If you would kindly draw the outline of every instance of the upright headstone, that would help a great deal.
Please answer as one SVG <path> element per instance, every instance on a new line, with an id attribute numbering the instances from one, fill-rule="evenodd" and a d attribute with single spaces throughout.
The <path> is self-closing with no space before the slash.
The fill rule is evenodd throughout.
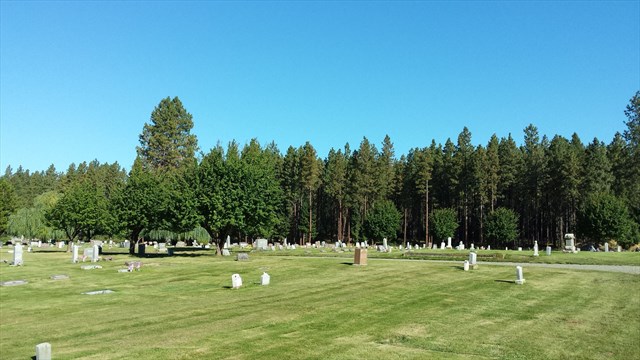
<path id="1" fill-rule="evenodd" d="M 261 250 L 267 250 L 268 248 L 268 240 L 266 239 L 257 239 L 256 242 L 256 249 Z"/>
<path id="2" fill-rule="evenodd" d="M 617 247 L 617 252 L 622 252 L 622 248 L 619 244 Z"/>
<path id="3" fill-rule="evenodd" d="M 491 248 L 489 244 L 487 247 L 487 250 L 491 250 Z"/>
<path id="4" fill-rule="evenodd" d="M 547 256 L 551 256 L 552 249 L 551 246 L 547 246 L 546 249 L 546 254 Z"/>
<path id="5" fill-rule="evenodd" d="M 270 276 L 265 272 L 264 272 L 261 277 L 261 285 L 269 285 L 270 283 Z"/>
<path id="6" fill-rule="evenodd" d="M 230 248 L 231 246 L 231 240 L 229 235 L 227 235 L 224 246 L 224 248 Z"/>
<path id="7" fill-rule="evenodd" d="M 469 255 L 469 261 L 470 265 L 476 265 L 477 261 L 477 254 L 474 252 L 470 252 Z"/>
<path id="8" fill-rule="evenodd" d="M 534 241 L 534 252 L 533 256 L 537 257 L 538 255 L 539 257 L 539 252 L 538 245 L 537 241 Z"/>
<path id="9" fill-rule="evenodd" d="M 361 246 L 360 247 L 360 242 L 356 242 L 355 247 L 359 249 Z"/>
<path id="10" fill-rule="evenodd" d="M 576 252 L 575 245 L 575 238 L 574 234 L 568 233 L 570 234 L 565 234 L 564 238 L 565 242 L 565 250 L 573 252 Z"/>
<path id="11" fill-rule="evenodd" d="M 367 265 L 367 249 L 356 248 L 355 250 L 354 259 L 354 265 L 358 265 L 363 266 Z"/>
<path id="12" fill-rule="evenodd" d="M 23 264 L 23 248 L 21 244 L 18 244 L 14 246 L 13 259 L 13 265 L 16 266 L 22 266 Z"/>
<path id="13" fill-rule="evenodd" d="M 522 251 L 522 247 L 518 247 L 518 251 Z"/>
<path id="14" fill-rule="evenodd" d="M 383 238 L 383 247 L 386 249 L 384 250 L 388 249 L 388 245 L 387 238 Z"/>
<path id="15" fill-rule="evenodd" d="M 97 262 L 99 258 L 99 249 L 98 245 L 93 245 L 93 251 L 91 261 L 93 262 Z"/>
<path id="16" fill-rule="evenodd" d="M 524 277 L 523 276 L 523 270 L 521 266 L 516 266 L 516 279 L 515 283 L 520 285 L 524 283 L 525 281 Z"/>
<path id="17" fill-rule="evenodd" d="M 145 255 L 146 249 L 146 245 L 144 243 L 140 243 L 138 246 L 138 256 L 140 257 L 144 257 Z"/>
<path id="18" fill-rule="evenodd" d="M 464 271 L 469 271 L 469 261 L 467 260 L 465 260 L 463 266 Z"/>
<path id="19" fill-rule="evenodd" d="M 35 352 L 36 352 L 35 357 L 36 360 L 51 360 L 52 358 L 51 344 L 49 343 L 41 343 L 36 345 Z"/>
<path id="20" fill-rule="evenodd" d="M 419 248 L 419 246 L 417 243 L 414 248 L 416 250 L 420 249 Z"/>
<path id="21" fill-rule="evenodd" d="M 434 250 L 438 248 L 436 243 L 433 243 L 432 248 Z"/>
<path id="22" fill-rule="evenodd" d="M 78 261 L 79 245 L 73 245 L 72 250 L 72 263 L 77 263 Z"/>
<path id="23" fill-rule="evenodd" d="M 447 244 L 446 248 L 448 249 L 452 249 L 452 246 L 451 241 L 452 241 L 451 237 L 448 237 L 447 242 Z"/>
<path id="24" fill-rule="evenodd" d="M 222 256 L 230 256 L 230 252 L 229 249 L 225 248 L 223 249 L 222 250 Z"/>
<path id="25" fill-rule="evenodd" d="M 463 241 L 460 241 L 459 246 L 459 250 L 463 250 L 465 249 L 465 245 L 464 245 Z"/>
<path id="26" fill-rule="evenodd" d="M 239 274 L 233 274 L 232 277 L 232 287 L 233 289 L 237 289 L 241 287 L 242 285 L 242 280 Z"/>
<path id="27" fill-rule="evenodd" d="M 473 242 L 470 247 L 470 250 L 475 250 L 475 247 Z"/>
<path id="28" fill-rule="evenodd" d="M 445 249 L 446 247 L 446 245 L 444 241 L 442 243 L 441 241 L 440 249 Z"/>
<path id="29" fill-rule="evenodd" d="M 604 244 L 604 252 L 609 252 L 609 245 L 606 241 Z"/>

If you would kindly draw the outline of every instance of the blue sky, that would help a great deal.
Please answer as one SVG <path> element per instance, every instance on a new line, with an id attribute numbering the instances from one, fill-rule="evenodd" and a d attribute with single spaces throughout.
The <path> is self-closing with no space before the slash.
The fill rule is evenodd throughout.
<path id="1" fill-rule="evenodd" d="M 616 132 L 625 130 L 623 109 L 640 86 L 640 1 L 504 2 L 500 1 L 416 2 L 55 2 L 0 2 L 0 10 L 0 172 L 7 166 L 44 171 L 51 163 L 61 172 L 71 163 L 86 161 L 115 162 L 129 168 L 135 157 L 138 138 L 154 107 L 166 96 L 178 96 L 194 119 L 194 130 L 203 151 L 235 139 L 242 145 L 255 136 L 263 145 L 274 140 L 282 152 L 310 141 L 324 159 L 331 147 L 340 148 L 347 142 L 356 148 L 364 136 L 379 146 L 386 133 L 392 138 L 398 156 L 412 148 L 456 138 L 465 125 L 471 130 L 473 144 L 486 144 L 492 133 L 522 141 L 522 130 L 532 122 L 542 134 L 570 136 L 576 131 L 586 144 L 596 137 L 608 143 Z"/>

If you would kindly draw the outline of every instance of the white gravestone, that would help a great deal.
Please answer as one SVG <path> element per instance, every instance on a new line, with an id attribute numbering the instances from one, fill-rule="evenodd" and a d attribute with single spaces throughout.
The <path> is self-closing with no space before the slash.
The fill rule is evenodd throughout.
<path id="1" fill-rule="evenodd" d="M 564 238 L 565 240 L 565 250 L 571 251 L 572 252 L 576 252 L 575 245 L 575 238 L 574 234 L 565 234 Z"/>
<path id="2" fill-rule="evenodd" d="M 438 248 L 436 243 L 433 243 L 432 249 L 435 250 Z"/>
<path id="3" fill-rule="evenodd" d="M 72 250 L 72 263 L 76 263 L 78 262 L 78 258 L 79 246 L 77 245 L 73 245 Z"/>
<path id="4" fill-rule="evenodd" d="M 35 353 L 36 351 L 35 359 L 38 360 L 51 360 L 52 358 L 51 344 L 49 343 L 41 343 L 36 345 Z"/>
<path id="5" fill-rule="evenodd" d="M 266 239 L 257 239 L 256 242 L 256 249 L 263 250 L 267 250 L 268 248 L 268 240 Z"/>
<path id="6" fill-rule="evenodd" d="M 21 244 L 17 244 L 14 248 L 13 257 L 13 265 L 16 266 L 22 266 L 23 264 L 23 249 Z"/>
<path id="7" fill-rule="evenodd" d="M 518 247 L 518 251 L 522 251 L 522 247 Z"/>
<path id="8" fill-rule="evenodd" d="M 232 288 L 237 289 L 241 287 L 242 285 L 242 280 L 239 274 L 233 274 L 232 277 Z"/>
<path id="9" fill-rule="evenodd" d="M 606 241 L 604 244 L 604 252 L 609 252 L 609 245 Z"/>
<path id="10" fill-rule="evenodd" d="M 475 247 L 473 242 L 470 247 L 470 250 L 475 250 Z"/>
<path id="11" fill-rule="evenodd" d="M 229 249 L 225 248 L 222 251 L 222 255 L 225 256 L 230 256 L 230 254 Z"/>
<path id="12" fill-rule="evenodd" d="M 537 257 L 538 255 L 539 257 L 539 252 L 538 245 L 537 241 L 534 241 L 534 252 L 533 256 Z"/>
<path id="13" fill-rule="evenodd" d="M 452 246 L 451 241 L 452 241 L 451 237 L 448 237 L 447 242 L 447 244 L 446 248 L 448 249 L 452 249 Z"/>
<path id="14" fill-rule="evenodd" d="M 524 283 L 525 281 L 524 277 L 523 276 L 523 270 L 521 266 L 516 266 L 516 279 L 515 283 L 520 285 Z"/>
<path id="15" fill-rule="evenodd" d="M 470 265 L 476 265 L 477 261 L 477 254 L 473 252 L 470 252 L 469 257 L 469 261 Z"/>
<path id="16" fill-rule="evenodd" d="M 489 244 L 487 247 L 487 250 L 491 250 L 491 248 Z"/>
<path id="17" fill-rule="evenodd" d="M 419 246 L 417 243 L 414 248 L 416 250 L 420 249 L 419 248 Z"/>
<path id="18" fill-rule="evenodd" d="M 546 254 L 547 256 L 551 256 L 551 252 L 552 250 L 551 246 L 547 246 L 546 249 Z"/>
<path id="19" fill-rule="evenodd" d="M 442 243 L 441 241 L 440 249 L 445 249 L 446 247 L 446 245 L 444 241 Z"/>
<path id="20" fill-rule="evenodd" d="M 383 247 L 386 249 L 384 250 L 388 249 L 388 243 L 386 238 L 383 238 Z"/>
<path id="21" fill-rule="evenodd" d="M 465 246 L 463 242 L 461 240 L 458 247 L 459 250 L 464 250 L 465 248 Z"/>
<path id="22" fill-rule="evenodd" d="M 269 285 L 270 283 L 270 276 L 265 272 L 264 272 L 261 277 L 261 285 Z"/>
<path id="23" fill-rule="evenodd" d="M 467 260 L 465 260 L 463 266 L 464 271 L 469 271 L 469 261 Z"/>
<path id="24" fill-rule="evenodd" d="M 94 245 L 93 248 L 93 252 L 91 260 L 93 262 L 97 262 L 99 259 L 99 249 L 98 245 Z"/>
<path id="25" fill-rule="evenodd" d="M 622 247 L 621 246 L 617 246 L 617 252 L 622 252 Z"/>

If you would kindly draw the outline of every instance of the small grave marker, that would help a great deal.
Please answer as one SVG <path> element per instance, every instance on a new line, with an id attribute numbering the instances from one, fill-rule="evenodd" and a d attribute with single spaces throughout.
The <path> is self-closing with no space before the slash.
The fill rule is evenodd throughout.
<path id="1" fill-rule="evenodd" d="M 232 287 L 233 289 L 237 289 L 241 287 L 242 285 L 242 280 L 239 274 L 233 274 L 232 277 Z"/>
<path id="2" fill-rule="evenodd" d="M 270 276 L 265 272 L 264 272 L 261 277 L 261 285 L 269 285 L 270 283 Z"/>
<path id="3" fill-rule="evenodd" d="M 49 343 L 41 343 L 36 345 L 35 350 L 35 359 L 38 360 L 51 360 L 52 358 L 51 344 Z"/>
<path id="4" fill-rule="evenodd" d="M 520 285 L 524 284 L 525 280 L 523 276 L 523 270 L 521 266 L 516 266 L 516 279 L 515 283 L 519 285 Z"/>

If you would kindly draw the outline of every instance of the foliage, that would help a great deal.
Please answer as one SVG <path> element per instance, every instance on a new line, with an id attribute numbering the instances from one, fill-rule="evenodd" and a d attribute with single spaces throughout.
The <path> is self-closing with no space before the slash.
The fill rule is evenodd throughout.
<path id="1" fill-rule="evenodd" d="M 501 242 L 511 242 L 516 240 L 519 234 L 518 227 L 518 215 L 513 210 L 506 208 L 498 208 L 489 214 L 486 225 L 486 234 L 489 239 Z"/>
<path id="2" fill-rule="evenodd" d="M 6 232 L 9 220 L 9 217 L 15 209 L 16 205 L 16 199 L 15 192 L 12 185 L 6 178 L 2 177 L 0 180 L 0 235 L 5 234 Z"/>
<path id="3" fill-rule="evenodd" d="M 449 208 L 442 209 L 435 209 L 430 217 L 431 227 L 435 240 L 444 240 L 448 238 L 454 236 L 455 232 L 459 225 L 457 219 L 457 215 L 455 209 Z"/>
<path id="4" fill-rule="evenodd" d="M 631 235 L 634 225 L 629 216 L 627 208 L 622 200 L 613 195 L 605 193 L 598 193 L 592 195 L 587 198 L 579 212 L 579 234 L 594 241 L 601 242 L 615 240 L 619 243 L 626 246 L 632 243 Z"/>
<path id="5" fill-rule="evenodd" d="M 193 127 L 192 115 L 186 110 L 178 97 L 172 98 L 168 97 L 163 99 L 151 114 L 150 124 L 145 123 L 142 133 L 139 138 L 141 144 L 137 148 L 137 154 L 144 168 L 155 170 L 168 170 L 178 168 L 185 163 L 189 163 L 194 157 L 197 150 L 197 137 L 189 132 Z"/>
<path id="6" fill-rule="evenodd" d="M 392 202 L 387 200 L 383 200 L 376 203 L 371 211 L 367 216 L 364 224 L 367 237 L 374 240 L 380 240 L 384 238 L 392 239 L 396 239 L 396 234 L 400 226 L 401 217 L 400 213 Z"/>

